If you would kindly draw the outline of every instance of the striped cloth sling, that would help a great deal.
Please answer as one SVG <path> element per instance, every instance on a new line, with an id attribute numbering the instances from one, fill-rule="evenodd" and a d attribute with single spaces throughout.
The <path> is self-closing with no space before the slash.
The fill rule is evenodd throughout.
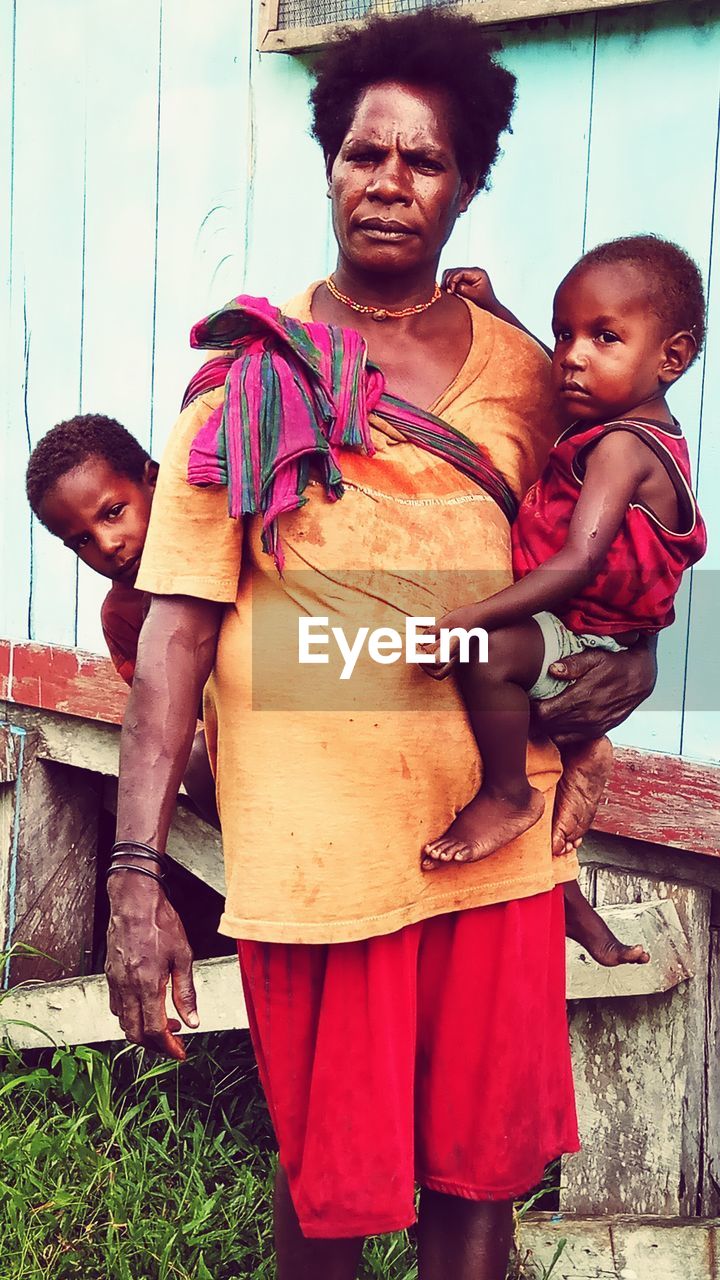
<path id="1" fill-rule="evenodd" d="M 311 464 L 318 470 L 328 498 L 334 502 L 343 495 L 343 482 L 338 459 L 339 449 L 355 448 L 370 456 L 375 452 L 368 415 L 374 412 L 399 431 L 403 438 L 454 465 L 494 499 L 510 523 L 518 512 L 515 496 L 485 452 L 462 433 L 434 415 L 384 391 L 383 373 L 368 361 L 365 340 L 353 330 L 313 322 L 305 324 L 284 315 L 265 299 L 242 295 L 194 326 L 189 340 L 194 348 L 223 350 L 223 354 L 207 361 L 192 378 L 183 397 L 183 409 L 199 396 L 225 384 L 225 398 L 196 435 L 189 451 L 188 482 L 197 486 L 227 486 L 229 516 L 262 515 L 262 548 L 273 556 L 280 573 L 285 561 L 278 533 L 278 516 L 305 504 Z"/>

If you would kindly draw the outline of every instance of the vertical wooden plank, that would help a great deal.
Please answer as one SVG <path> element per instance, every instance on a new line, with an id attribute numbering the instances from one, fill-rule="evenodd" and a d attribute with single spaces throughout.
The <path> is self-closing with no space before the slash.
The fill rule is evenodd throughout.
<path id="1" fill-rule="evenodd" d="M 702 370 L 702 405 L 701 432 L 697 470 L 697 493 L 708 528 L 708 553 L 699 567 L 693 571 L 688 652 L 688 666 L 682 748 L 684 753 L 697 758 L 720 761 L 720 681 L 717 674 L 717 637 L 720 633 L 720 594 L 718 590 L 720 563 L 720 507 L 716 499 L 720 482 L 720 437 L 717 428 L 720 412 L 720 370 L 717 357 L 720 340 L 720 160 L 720 105 L 716 102 L 715 114 L 716 136 L 712 237 L 707 276 L 708 302 L 708 331 Z M 716 22 L 716 31 L 720 31 L 720 16 Z"/>
<path id="2" fill-rule="evenodd" d="M 691 253 L 707 276 L 711 235 L 720 70 L 720 25 L 709 4 L 695 8 L 692 23 L 679 6 L 599 14 L 589 172 L 586 241 L 588 247 L 619 235 L 652 231 L 680 243 Z M 660 639 L 660 676 L 654 697 L 615 734 L 618 741 L 661 750 L 680 751 L 687 642 L 689 586 L 687 582 L 678 600 L 677 621 Z M 692 454 L 698 453 L 702 364 L 696 365 L 671 392 L 670 403 L 684 428 Z"/>
<path id="3" fill-rule="evenodd" d="M 150 438 L 150 425 L 155 253 L 160 0 L 108 0 L 101 6 L 89 6 L 87 22 L 87 97 L 84 297 L 81 390 L 82 412 L 102 412 L 121 421 L 147 448 Z M 100 603 L 110 583 L 79 566 L 77 643 L 88 649 L 105 650 L 99 620 Z M 70 574 L 70 555 L 66 552 L 65 574 Z"/>
<path id="4" fill-rule="evenodd" d="M 14 901 L 16 885 L 17 857 L 19 838 L 19 799 L 26 743 L 28 738 L 23 729 L 3 724 L 0 728 L 0 754 L 2 765 L 0 772 L 0 955 L 6 955 L 11 945 L 14 926 Z M 0 983 L 6 987 L 8 983 L 7 966 L 3 964 L 0 974 Z"/>
<path id="5" fill-rule="evenodd" d="M 334 240 L 327 241 L 328 207 L 323 160 L 319 145 L 308 135 L 310 116 L 307 100 L 313 81 L 302 61 L 283 55 L 254 55 L 252 71 L 252 90 L 255 119 L 255 147 L 246 272 L 246 291 L 267 296 L 278 304 L 303 289 L 311 280 L 323 277 L 336 258 Z"/>
<path id="6" fill-rule="evenodd" d="M 7 941 L 18 949 L 9 969 L 9 986 L 30 979 L 56 979 L 88 972 L 93 940 L 98 829 L 102 784 L 100 776 L 38 759 L 30 736 L 25 740 L 24 765 L 16 783 L 13 861 Z M 43 954 L 32 955 L 19 949 L 21 943 Z"/>
<path id="7" fill-rule="evenodd" d="M 102 780 L 94 774 L 41 760 L 37 755 L 38 736 L 9 725 L 2 732 L 14 753 L 17 774 L 12 784 L 0 785 L 0 952 L 14 951 L 12 960 L 2 979 L 5 987 L 25 980 L 61 978 L 87 972 L 92 943 L 95 895 L 97 836 Z M 43 954 L 30 954 L 26 947 Z"/>
<path id="8" fill-rule="evenodd" d="M 13 0 L 0 0 L 0 171 L 4 178 L 0 186 L 0 406 L 3 415 L 0 424 L 0 456 L 8 458 L 14 444 L 9 422 L 10 376 L 9 344 L 10 340 L 10 262 L 12 229 L 13 181 L 14 80 L 15 42 L 15 5 Z M 0 568 L 9 562 L 11 546 L 16 545 L 15 532 L 7 504 L 3 501 L 0 516 Z M 14 609 L 8 592 L 4 590 L 0 593 L 0 635 L 6 636 L 11 633 Z"/>
<path id="9" fill-rule="evenodd" d="M 16 492 L 26 454 L 24 423 L 22 413 L 24 378 L 22 322 L 22 302 L 13 291 L 16 162 L 15 147 L 17 0 L 3 0 L 0 4 L 0 170 L 4 179 L 0 186 L 0 281 L 2 285 L 0 332 L 0 403 L 2 410 L 0 437 L 2 444 L 3 476 L 9 494 L 11 488 L 16 491 L 15 499 L 4 499 L 0 516 L 0 569 L 3 585 L 0 595 L 0 635 L 23 639 L 28 634 L 28 608 L 31 565 L 30 548 L 30 513 Z"/>
<path id="10" fill-rule="evenodd" d="M 12 230 L 11 218 L 14 193 L 13 182 L 15 32 L 16 16 L 15 0 L 0 0 L 0 171 L 3 175 L 3 181 L 0 187 L 0 284 L 2 288 L 2 308 L 0 312 L 3 339 L 7 339 L 7 327 L 9 319 L 8 302 L 10 279 L 10 254 Z M 0 353 L 0 362 L 5 360 L 5 351 Z M 6 394 L 6 388 L 3 380 L 2 395 Z M 4 362 L 0 368 L 5 371 Z"/>
<path id="11" fill-rule="evenodd" d="M 708 997 L 707 981 L 709 946 L 710 890 L 664 882 L 652 875 L 598 867 L 594 874 L 596 906 L 671 896 L 692 948 L 696 977 L 661 995 L 582 1003 L 571 1006 L 571 1034 L 582 1152 L 563 1161 L 562 1211 L 593 1214 L 618 1213 L 694 1216 L 701 1182 L 702 1144 L 705 1109 L 705 1050 Z"/>
<path id="12" fill-rule="evenodd" d="M 445 266 L 472 263 L 488 267 L 499 297 L 539 336 L 550 342 L 552 301 L 556 287 L 582 249 L 588 143 L 593 72 L 595 19 L 583 16 L 568 22 L 550 21 L 540 29 L 512 28 L 503 35 L 502 61 L 519 79 L 512 133 L 502 140 L 502 153 L 493 172 L 489 192 L 478 196 L 450 239 L 443 258 Z"/>
<path id="13" fill-rule="evenodd" d="M 248 94 L 248 67 L 251 45 L 251 5 L 235 4 L 215 8 L 210 22 L 205 11 L 191 0 L 163 4 L 156 280 L 153 356 L 153 452 L 159 458 L 168 432 L 177 415 L 184 387 L 203 357 L 188 348 L 189 327 L 200 317 L 242 291 L 247 185 L 250 180 L 248 162 L 251 146 Z"/>
<path id="14" fill-rule="evenodd" d="M 705 1128 L 703 1139 L 703 1176 L 701 1213 L 706 1216 L 720 1216 L 720 896 L 716 891 L 712 898 L 709 960 L 708 1027 L 705 1070 L 706 1074 L 706 1105 Z"/>
<path id="15" fill-rule="evenodd" d="M 720 515 L 715 496 L 720 478 L 720 459 L 714 456 L 718 446 L 711 439 L 713 418 L 709 412 L 703 415 L 705 426 L 699 471 L 702 509 L 709 523 L 709 545 L 706 559 L 693 571 L 691 588 L 686 680 L 683 719 L 682 754 L 692 758 L 720 763 L 720 681 L 717 668 L 717 638 L 720 633 L 720 575 Z M 712 353 L 708 357 L 708 366 L 715 358 Z"/>
<path id="16" fill-rule="evenodd" d="M 32 445 L 56 421 L 78 411 L 82 309 L 85 77 L 84 0 L 70 0 L 60 7 L 51 0 L 27 0 L 17 6 L 15 124 L 14 225 L 12 272 L 15 336 L 12 355 L 18 361 L 25 311 L 27 347 L 27 380 L 23 395 L 23 363 L 13 371 L 9 417 L 14 446 L 7 459 L 3 477 L 9 517 L 19 534 L 26 522 L 24 474 L 28 451 L 26 420 Z M 75 636 L 75 574 L 62 545 L 35 526 L 30 630 L 36 638 L 73 643 Z M 3 568 L 9 596 L 27 600 L 28 552 L 19 535 L 17 553 Z"/>

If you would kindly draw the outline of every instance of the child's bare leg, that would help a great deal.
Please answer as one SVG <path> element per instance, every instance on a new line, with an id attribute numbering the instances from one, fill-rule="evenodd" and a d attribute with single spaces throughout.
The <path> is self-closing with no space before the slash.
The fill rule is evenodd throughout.
<path id="1" fill-rule="evenodd" d="M 626 963 L 647 964 L 650 957 L 641 944 L 631 945 L 622 943 L 584 896 L 577 881 L 564 884 L 566 924 L 566 935 L 580 943 L 599 964 L 610 967 Z"/>
<path id="2" fill-rule="evenodd" d="M 460 812 L 443 835 L 424 846 L 421 866 L 426 871 L 451 862 L 470 863 L 486 857 L 527 830 L 539 820 L 544 808 L 543 796 L 529 784 L 526 773 L 526 755 L 529 720 L 529 700 L 525 690 L 535 682 L 542 663 L 544 646 L 541 630 L 533 620 L 525 624 L 494 631 L 489 638 L 489 663 L 483 664 L 477 661 L 477 648 L 472 646 L 470 662 L 457 666 L 458 681 L 483 763 L 483 781 L 477 795 Z"/>
<path id="3" fill-rule="evenodd" d="M 557 788 L 553 821 L 553 853 L 557 855 L 574 848 L 591 825 L 605 786 L 611 774 L 613 758 L 612 745 L 606 737 L 561 747 L 563 774 Z M 580 943 L 598 963 L 609 967 L 625 963 L 647 963 L 650 957 L 641 945 L 623 944 L 584 896 L 577 881 L 564 885 L 567 935 Z"/>
<path id="4" fill-rule="evenodd" d="M 612 745 L 606 737 L 590 739 L 560 747 L 563 765 L 563 773 L 557 788 L 553 818 L 553 833 L 552 840 L 553 854 L 559 855 L 569 850 L 590 828 L 604 789 L 612 771 L 613 757 Z"/>

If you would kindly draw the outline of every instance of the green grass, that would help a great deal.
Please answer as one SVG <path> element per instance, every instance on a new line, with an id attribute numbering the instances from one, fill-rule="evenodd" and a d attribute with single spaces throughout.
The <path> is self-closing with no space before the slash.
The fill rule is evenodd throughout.
<path id="1" fill-rule="evenodd" d="M 22 1055 L 6 1048 L 0 1054 L 0 1280 L 221 1280 L 273 1277 L 271 1191 L 275 1160 L 273 1139 L 247 1034 L 192 1037 L 187 1062 L 181 1067 L 151 1058 L 131 1046 L 48 1051 Z M 404 1233 L 368 1242 L 363 1261 L 362 1280 L 417 1280 L 412 1236 Z M 517 1263 L 517 1277 L 531 1274 Z"/>
<path id="2" fill-rule="evenodd" d="M 190 1044 L 188 1062 L 181 1068 L 154 1060 L 131 1047 L 105 1052 L 87 1047 L 21 1055 L 6 1050 L 0 1061 L 0 1280 L 68 1280 L 72 1277 L 104 1277 L 111 1280 L 223 1280 L 227 1277 L 272 1277 L 271 1185 L 275 1160 L 272 1137 L 247 1036 L 197 1036 Z M 413 1280 L 417 1274 L 409 1238 L 395 1236 L 368 1244 L 362 1277 Z"/>

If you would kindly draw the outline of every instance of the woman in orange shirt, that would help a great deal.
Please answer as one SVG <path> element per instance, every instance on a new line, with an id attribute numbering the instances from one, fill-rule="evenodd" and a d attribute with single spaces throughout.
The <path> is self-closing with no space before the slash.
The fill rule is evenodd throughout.
<path id="1" fill-rule="evenodd" d="M 433 686 L 413 662 L 374 660 L 364 648 L 348 681 L 329 638 L 396 626 L 498 590 L 511 581 L 509 517 L 488 490 L 375 409 L 364 448 L 335 450 L 344 489 L 329 493 L 324 454 L 299 474 L 297 499 L 280 518 L 283 576 L 263 548 L 263 516 L 230 517 L 226 490 L 188 483 L 188 459 L 197 435 L 224 405 L 221 388 L 198 395 L 181 414 L 163 459 L 138 585 L 152 596 L 122 738 L 117 852 L 109 883 L 111 906 L 107 967 L 111 1005 L 129 1039 L 181 1059 L 180 1022 L 165 1017 L 164 990 L 169 978 L 179 1018 L 197 1027 L 189 948 L 180 923 L 157 880 L 174 800 L 193 736 L 197 699 L 205 683 L 205 721 L 223 832 L 229 896 L 220 929 L 237 939 L 253 1042 L 281 1153 L 275 1206 L 279 1280 L 352 1280 L 365 1235 L 400 1228 L 414 1221 L 414 1182 L 420 1182 L 419 1263 L 422 1280 L 500 1280 L 511 1242 L 512 1199 L 539 1179 L 547 1161 L 578 1147 L 565 1012 L 562 883 L 578 874 L 574 855 L 552 858 L 548 818 L 484 862 L 425 875 L 420 849 L 477 790 L 480 762 L 453 682 Z M 461 434 L 469 451 L 484 452 L 517 501 L 537 477 L 555 434 L 547 359 L 527 335 L 435 287 L 439 256 L 457 218 L 486 182 L 515 99 L 513 77 L 494 61 L 474 20 L 429 10 L 412 17 L 374 21 L 330 48 L 313 95 L 316 134 L 325 154 L 339 260 L 334 273 L 285 307 L 287 318 L 356 329 L 391 393 Z M 602 733 L 647 696 L 654 678 L 654 656 L 644 646 L 619 656 L 597 653 L 571 671 L 582 678 L 554 706 L 553 733 Z M 547 740 L 529 746 L 528 776 L 550 801 L 559 773 L 557 752 Z M 308 619 L 328 632 L 320 661 L 299 663 L 299 636 Z"/>

